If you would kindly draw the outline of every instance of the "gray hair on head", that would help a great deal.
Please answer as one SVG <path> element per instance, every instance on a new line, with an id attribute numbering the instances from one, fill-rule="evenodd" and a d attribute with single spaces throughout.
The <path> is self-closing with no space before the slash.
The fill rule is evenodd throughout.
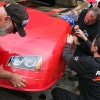
<path id="1" fill-rule="evenodd" d="M 11 26 L 13 24 L 10 24 L 4 27 L 0 27 L 0 36 L 4 36 L 8 34 L 7 31 Z"/>
<path id="2" fill-rule="evenodd" d="M 96 7 L 93 7 L 88 10 L 91 11 L 91 10 L 95 13 L 93 14 L 97 16 L 97 20 L 100 20 L 100 8 Z"/>

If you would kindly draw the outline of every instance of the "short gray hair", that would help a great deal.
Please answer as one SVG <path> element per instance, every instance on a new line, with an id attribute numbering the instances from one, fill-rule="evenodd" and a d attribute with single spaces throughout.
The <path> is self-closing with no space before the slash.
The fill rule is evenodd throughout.
<path id="1" fill-rule="evenodd" d="M 8 30 L 10 28 L 12 24 L 8 24 L 7 26 L 3 27 L 1 25 L 0 30 L 0 36 L 4 36 L 8 34 L 7 32 L 7 28 Z"/>
<path id="2" fill-rule="evenodd" d="M 100 8 L 96 7 L 93 7 L 88 10 L 91 11 L 92 10 L 97 17 L 97 20 L 100 20 Z"/>

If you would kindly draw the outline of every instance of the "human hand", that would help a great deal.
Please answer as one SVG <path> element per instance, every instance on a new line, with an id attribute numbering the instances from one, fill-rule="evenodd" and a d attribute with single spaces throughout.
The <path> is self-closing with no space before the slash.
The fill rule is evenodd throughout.
<path id="1" fill-rule="evenodd" d="M 74 28 L 75 33 L 79 28 L 79 25 L 75 25 Z"/>
<path id="2" fill-rule="evenodd" d="M 14 86 L 15 87 L 21 88 L 26 86 L 26 80 L 22 78 L 19 74 L 15 73 L 11 73 L 10 78 L 9 76 L 9 80 Z"/>
<path id="3" fill-rule="evenodd" d="M 73 36 L 73 40 L 75 45 L 78 45 L 79 41 L 78 42 L 78 37 L 77 36 Z"/>
<path id="4" fill-rule="evenodd" d="M 68 43 L 72 44 L 73 42 L 73 36 L 69 34 L 68 33 L 67 42 Z"/>
<path id="5" fill-rule="evenodd" d="M 78 29 L 76 32 L 77 35 L 85 41 L 87 40 L 87 38 L 83 32 L 82 30 Z"/>

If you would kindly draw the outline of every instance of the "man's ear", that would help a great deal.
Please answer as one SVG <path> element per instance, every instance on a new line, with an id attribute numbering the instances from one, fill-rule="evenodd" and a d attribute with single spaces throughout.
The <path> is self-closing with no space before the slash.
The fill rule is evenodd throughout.
<path id="1" fill-rule="evenodd" d="M 9 23 L 7 22 L 11 21 L 11 17 L 7 15 L 7 17 L 6 15 L 3 20 L 5 23 Z"/>
<path id="2" fill-rule="evenodd" d="M 95 47 L 95 51 L 98 51 L 98 47 L 96 45 Z"/>

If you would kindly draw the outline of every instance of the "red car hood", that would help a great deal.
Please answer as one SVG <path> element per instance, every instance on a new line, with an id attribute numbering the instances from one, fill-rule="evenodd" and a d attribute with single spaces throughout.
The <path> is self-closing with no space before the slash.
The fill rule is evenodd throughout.
<path id="1" fill-rule="evenodd" d="M 27 80 L 27 84 L 25 88 L 14 88 L 11 83 L 8 82 L 8 80 L 0 79 L 0 86 L 16 90 L 29 91 L 41 91 L 46 89 L 53 85 L 61 76 L 64 70 L 65 66 L 61 58 L 62 50 L 66 42 L 66 35 L 69 33 L 71 33 L 71 28 L 70 24 L 66 21 L 62 19 L 58 18 L 51 17 L 51 16 L 44 12 L 42 12 L 38 10 L 27 8 L 27 9 L 29 16 L 29 21 L 25 28 L 27 34 L 26 37 L 20 37 L 18 33 L 14 34 L 10 34 L 6 36 L 2 37 L 0 37 L 0 67 L 8 71 L 15 72 L 20 74 Z M 17 55 L 41 55 L 42 57 L 42 67 L 41 71 L 37 72 L 39 71 L 26 70 L 18 68 L 9 67 L 6 65 L 8 61 L 11 56 L 15 56 Z"/>
<path id="2" fill-rule="evenodd" d="M 46 53 L 50 53 L 49 54 L 53 52 L 53 50 L 55 47 L 59 39 L 60 40 L 63 36 L 63 34 L 62 33 L 70 31 L 70 28 L 68 31 L 67 27 L 71 26 L 65 21 L 59 18 L 56 18 L 52 17 L 44 12 L 39 12 L 41 11 L 31 9 L 27 9 L 29 16 L 29 21 L 26 27 L 25 28 L 27 34 L 26 37 L 21 37 L 17 34 L 19 33 L 14 34 L 10 34 L 6 36 L 2 37 L 0 37 L 0 46 L 4 49 L 6 50 L 4 51 L 9 51 L 9 53 L 15 53 L 20 55 L 33 54 L 34 51 L 34 54 L 43 54 L 45 50 L 46 51 L 48 52 Z M 62 46 L 62 43 L 66 41 L 64 40 L 63 39 L 61 44 L 61 42 L 59 43 L 59 47 Z M 42 48 L 41 50 L 39 49 Z M 65 33 L 64 35 L 66 35 Z M 29 49 L 26 49 L 27 48 Z"/>

